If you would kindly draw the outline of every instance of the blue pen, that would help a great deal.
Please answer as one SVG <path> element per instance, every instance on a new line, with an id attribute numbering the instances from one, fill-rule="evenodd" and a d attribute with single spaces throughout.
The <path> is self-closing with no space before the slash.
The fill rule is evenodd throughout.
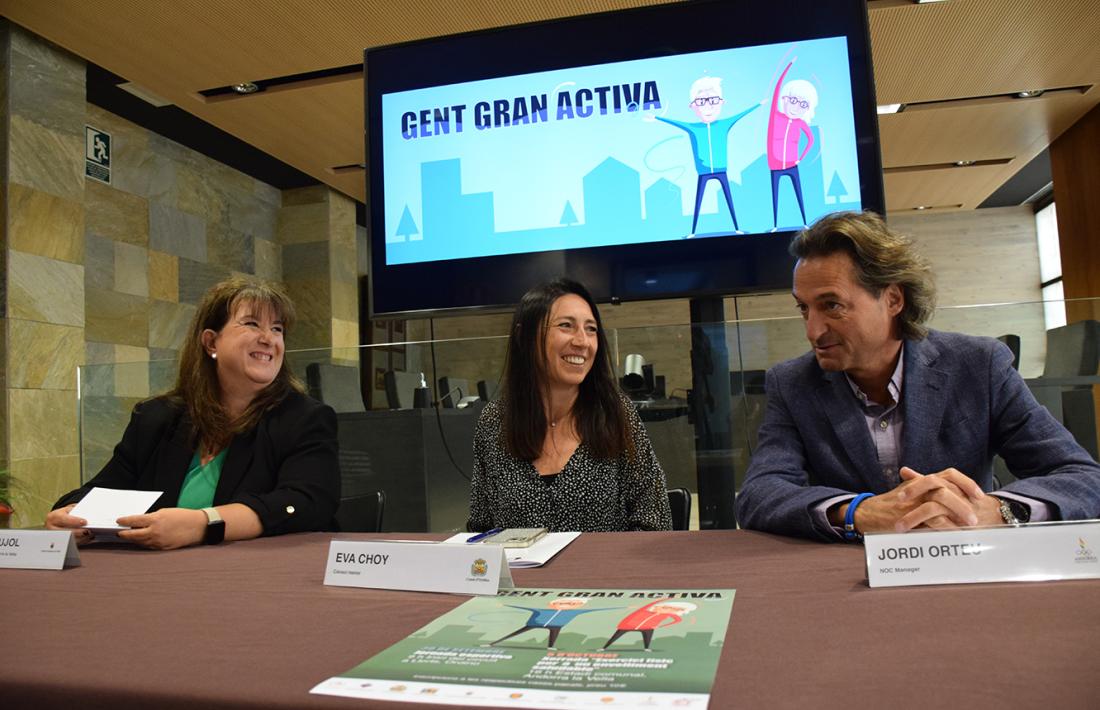
<path id="1" fill-rule="evenodd" d="M 505 529 L 501 527 L 496 527 L 484 532 L 474 535 L 466 540 L 467 544 L 479 542 L 484 539 L 502 532 Z"/>

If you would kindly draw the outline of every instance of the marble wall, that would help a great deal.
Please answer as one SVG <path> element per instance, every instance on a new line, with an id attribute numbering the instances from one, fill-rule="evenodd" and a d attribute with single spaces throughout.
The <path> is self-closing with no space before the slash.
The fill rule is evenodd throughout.
<path id="1" fill-rule="evenodd" d="M 0 332 L 0 353 L 6 397 L 0 399 L 0 451 L 23 493 L 17 505 L 16 525 L 39 525 L 53 500 L 102 468 L 119 438 L 134 404 L 173 386 L 175 359 L 198 303 L 207 288 L 230 275 L 251 274 L 285 283 L 301 309 L 299 327 L 288 334 L 287 349 L 320 348 L 353 347 L 359 342 L 354 201 L 323 187 L 284 192 L 86 102 L 84 62 L 14 25 L 0 25 L 2 123 L 0 129 L 7 211 L 1 220 L 5 327 Z M 112 135 L 111 184 L 84 177 L 85 124 Z M 82 377 L 77 397 L 77 367 Z"/>
<path id="2" fill-rule="evenodd" d="M 334 360 L 342 364 L 357 365 L 359 333 L 358 316 L 358 261 L 354 201 L 322 185 L 284 191 L 282 206 L 278 213 L 276 232 L 283 264 L 288 265 L 284 270 L 284 281 L 298 311 L 298 321 L 293 338 L 293 349 L 320 349 L 315 353 L 303 353 L 295 364 L 300 375 L 304 370 L 304 363 Z"/>
<path id="3" fill-rule="evenodd" d="M 112 136 L 111 184 L 85 179 L 83 200 L 84 220 L 83 239 L 85 315 L 83 406 L 84 414 L 84 477 L 92 476 L 106 462 L 134 403 L 170 388 L 175 378 L 175 359 L 203 293 L 214 284 L 234 274 L 253 274 L 279 281 L 282 277 L 280 246 L 276 240 L 276 226 L 283 199 L 279 190 L 97 107 L 86 104 L 86 123 Z"/>
<path id="4" fill-rule="evenodd" d="M 0 29 L 3 38 L 4 132 L 6 139 L 2 156 L 6 190 L 3 252 L 5 330 L 2 350 L 6 415 L 1 436 L 7 466 L 18 488 L 15 524 L 38 524 L 54 498 L 79 479 L 79 445 L 77 431 L 76 368 L 84 362 L 85 303 L 84 270 L 83 148 L 85 111 L 83 62 L 14 26 L 4 25 Z"/>

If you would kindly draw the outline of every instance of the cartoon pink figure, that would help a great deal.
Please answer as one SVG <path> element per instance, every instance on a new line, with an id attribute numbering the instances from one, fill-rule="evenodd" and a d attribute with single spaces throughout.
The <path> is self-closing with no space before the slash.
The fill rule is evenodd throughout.
<path id="1" fill-rule="evenodd" d="M 690 602 L 669 601 L 668 597 L 650 603 L 631 613 L 620 621 L 615 632 L 601 649 L 606 649 L 613 643 L 626 633 L 633 631 L 641 632 L 646 652 L 651 652 L 651 643 L 655 629 L 667 627 L 681 622 L 683 617 L 698 607 Z"/>
<path id="2" fill-rule="evenodd" d="M 804 225 L 806 221 L 798 165 L 813 146 L 814 138 L 809 126 L 818 103 L 818 96 L 815 87 L 808 81 L 800 79 L 793 80 L 784 85 L 783 82 L 795 59 L 787 64 L 777 82 L 773 95 L 767 133 L 767 157 L 770 170 L 773 202 L 773 232 L 777 230 L 778 190 L 780 180 L 784 175 L 791 179 Z M 808 140 L 805 148 L 799 153 L 800 138 L 804 134 Z"/>

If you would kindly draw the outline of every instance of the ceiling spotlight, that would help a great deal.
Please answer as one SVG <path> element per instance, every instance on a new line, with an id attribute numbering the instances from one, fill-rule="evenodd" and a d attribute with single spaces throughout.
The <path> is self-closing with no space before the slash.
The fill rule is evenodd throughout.
<path id="1" fill-rule="evenodd" d="M 925 210 L 929 209 L 929 206 L 924 205 L 920 205 L 913 208 L 915 210 Z"/>
<path id="2" fill-rule="evenodd" d="M 1045 91 L 1041 89 L 1037 89 L 1035 90 L 1026 90 L 1017 92 L 1015 95 L 1016 98 L 1026 99 L 1027 98 L 1035 98 L 1041 96 Z"/>
<path id="3" fill-rule="evenodd" d="M 954 165 L 958 167 L 965 167 L 974 165 L 975 161 L 973 160 L 959 160 L 955 161 Z"/>
<path id="4" fill-rule="evenodd" d="M 901 112 L 904 108 L 904 104 L 898 103 L 892 104 L 877 105 L 877 114 L 881 115 L 888 114 L 893 114 Z"/>
<path id="5" fill-rule="evenodd" d="M 244 82 L 233 85 L 233 90 L 242 95 L 255 93 L 255 92 L 259 91 L 259 86 L 253 82 Z"/>

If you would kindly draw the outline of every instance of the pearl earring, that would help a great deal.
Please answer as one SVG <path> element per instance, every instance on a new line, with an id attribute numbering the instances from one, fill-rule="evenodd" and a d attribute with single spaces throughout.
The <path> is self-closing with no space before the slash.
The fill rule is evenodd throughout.
<path id="1" fill-rule="evenodd" d="M 217 360 L 217 356 L 216 351 L 215 353 L 211 353 L 210 355 L 213 360 Z"/>

